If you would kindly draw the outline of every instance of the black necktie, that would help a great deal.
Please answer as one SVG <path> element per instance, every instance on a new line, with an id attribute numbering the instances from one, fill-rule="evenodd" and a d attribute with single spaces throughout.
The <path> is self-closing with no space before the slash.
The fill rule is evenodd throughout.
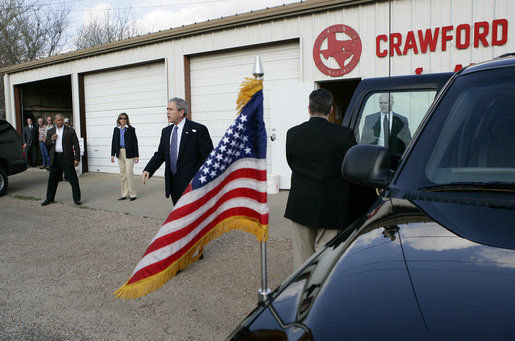
<path id="1" fill-rule="evenodd" d="M 178 127 L 175 125 L 173 129 L 172 134 L 170 146 L 170 169 L 173 175 L 177 172 L 177 133 Z"/>
<path id="2" fill-rule="evenodd" d="M 384 117 L 383 122 L 383 128 L 384 142 L 384 146 L 387 147 L 388 147 L 389 143 L 390 133 L 390 126 L 388 116 L 388 114 L 387 113 Z"/>

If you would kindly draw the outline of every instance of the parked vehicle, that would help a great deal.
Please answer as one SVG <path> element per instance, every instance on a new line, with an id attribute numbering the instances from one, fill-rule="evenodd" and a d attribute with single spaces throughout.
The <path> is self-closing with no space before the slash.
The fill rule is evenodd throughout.
<path id="1" fill-rule="evenodd" d="M 403 116 L 408 122 L 407 131 L 411 137 L 414 134 L 435 98 L 436 95 L 451 77 L 453 72 L 441 73 L 372 78 L 360 80 L 347 107 L 341 124 L 355 130 L 356 139 L 359 144 L 367 144 L 371 142 L 364 139 L 366 118 L 380 110 L 379 101 L 382 95 L 387 93 L 391 95 L 392 101 L 391 110 Z M 351 204 L 352 220 L 356 219 L 367 211 L 377 198 L 376 189 L 358 185 L 352 185 L 351 192 L 353 199 Z M 396 170 L 405 148 L 390 148 L 388 156 L 391 168 Z"/>
<path id="2" fill-rule="evenodd" d="M 436 98 L 404 154 L 396 171 L 392 170 L 388 148 L 365 144 L 355 146 L 348 151 L 341 168 L 344 178 L 359 184 L 382 189 L 382 193 L 369 210 L 312 257 L 272 293 L 268 301 L 258 306 L 228 338 L 237 340 L 273 338 L 279 340 L 354 340 L 387 339 L 420 340 L 461 339 L 472 340 L 487 339 L 506 340 L 513 339 L 515 308 L 515 142 L 512 131 L 515 126 L 515 58 L 511 55 L 465 68 L 455 74 Z"/>
<path id="3" fill-rule="evenodd" d="M 3 119 L 0 119 L 0 197 L 6 193 L 8 186 L 8 176 L 16 174 L 26 170 L 27 167 L 24 159 L 21 140 L 15 129 L 11 125 L 10 123 Z"/>

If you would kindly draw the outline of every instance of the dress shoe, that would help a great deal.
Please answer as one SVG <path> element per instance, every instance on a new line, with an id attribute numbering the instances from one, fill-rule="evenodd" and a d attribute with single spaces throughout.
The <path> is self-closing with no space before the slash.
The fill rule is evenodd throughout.
<path id="1" fill-rule="evenodd" d="M 126 200 L 126 197 L 120 197 L 118 200 L 122 201 L 120 200 Z"/>
<path id="2" fill-rule="evenodd" d="M 41 206 L 46 206 L 53 202 L 54 201 L 45 200 L 45 201 L 41 203 Z"/>
<path id="3" fill-rule="evenodd" d="M 78 206 L 82 205 L 81 201 L 77 201 L 73 203 L 76 203 L 74 204 Z"/>
<path id="4" fill-rule="evenodd" d="M 136 197 L 132 197 L 131 196 L 130 201 L 132 201 L 136 200 Z"/>
<path id="5" fill-rule="evenodd" d="M 42 166 L 39 167 L 39 169 L 44 169 L 46 167 L 42 165 Z"/>

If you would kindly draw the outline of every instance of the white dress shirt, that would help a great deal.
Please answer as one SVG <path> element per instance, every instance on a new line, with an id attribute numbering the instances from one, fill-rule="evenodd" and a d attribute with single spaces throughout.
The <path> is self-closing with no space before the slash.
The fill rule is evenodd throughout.
<path id="1" fill-rule="evenodd" d="M 381 118 L 380 133 L 378 141 L 378 145 L 384 146 L 384 131 L 383 126 L 384 119 L 387 114 L 382 112 L 380 113 Z M 389 112 L 391 113 L 388 113 L 389 125 L 390 127 L 390 131 L 391 133 L 393 112 Z"/>
<path id="2" fill-rule="evenodd" d="M 177 149 L 176 151 L 177 155 L 177 159 L 180 147 L 181 138 L 185 123 L 186 119 L 184 118 L 177 126 Z M 172 131 L 172 132 L 170 135 L 170 146 L 171 144 L 171 140 L 173 133 L 173 129 L 175 129 L 173 126 Z"/>
<path id="3" fill-rule="evenodd" d="M 62 153 L 63 151 L 62 143 L 62 139 L 64 131 L 64 126 L 60 128 L 56 127 L 56 130 L 57 138 L 55 142 L 55 152 L 59 152 Z"/>

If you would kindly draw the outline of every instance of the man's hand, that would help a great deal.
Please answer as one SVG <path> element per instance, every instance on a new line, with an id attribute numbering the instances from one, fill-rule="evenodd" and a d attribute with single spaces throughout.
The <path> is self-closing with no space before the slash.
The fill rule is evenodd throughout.
<path id="1" fill-rule="evenodd" d="M 74 160 L 74 167 L 77 167 L 79 165 L 79 161 L 78 160 Z"/>
<path id="2" fill-rule="evenodd" d="M 115 162 L 114 157 L 115 156 L 111 156 L 111 162 L 114 163 Z"/>
<path id="3" fill-rule="evenodd" d="M 53 134 L 51 137 L 51 140 L 54 141 L 57 139 L 57 134 Z"/>
<path id="4" fill-rule="evenodd" d="M 150 175 L 148 171 L 143 171 L 142 176 L 143 184 L 146 184 L 146 180 L 148 180 Z"/>
<path id="5" fill-rule="evenodd" d="M 139 157 L 135 157 L 134 160 L 135 163 L 137 164 L 139 161 Z"/>

